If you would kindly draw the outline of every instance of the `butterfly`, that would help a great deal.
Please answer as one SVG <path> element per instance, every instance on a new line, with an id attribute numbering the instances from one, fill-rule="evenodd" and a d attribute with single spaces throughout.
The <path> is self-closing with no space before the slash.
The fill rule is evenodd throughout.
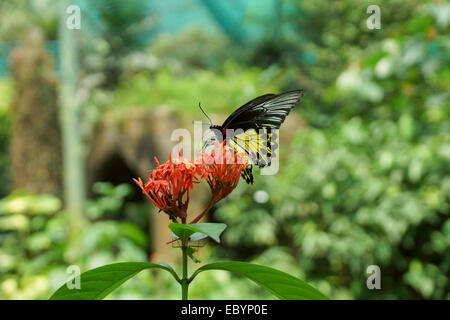
<path id="1" fill-rule="evenodd" d="M 211 125 L 210 127 L 219 141 L 226 141 L 227 145 L 233 148 L 238 152 L 243 152 L 249 155 L 253 163 L 262 168 L 271 164 L 271 159 L 277 147 L 276 136 L 272 130 L 279 129 L 288 114 L 298 103 L 303 96 L 303 89 L 285 92 L 280 94 L 266 94 L 258 97 L 246 103 L 231 114 L 222 125 Z M 254 180 L 252 171 L 253 167 L 250 163 L 248 166 L 241 171 L 241 175 L 247 183 L 253 184 Z"/>

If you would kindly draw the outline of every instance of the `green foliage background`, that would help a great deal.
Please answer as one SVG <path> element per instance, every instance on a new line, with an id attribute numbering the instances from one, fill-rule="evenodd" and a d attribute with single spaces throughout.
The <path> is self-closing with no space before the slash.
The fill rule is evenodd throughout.
<path id="1" fill-rule="evenodd" d="M 282 144 L 280 173 L 273 176 L 256 176 L 255 186 L 240 185 L 213 213 L 210 220 L 227 223 L 222 246 L 206 246 L 199 251 L 200 260 L 234 259 L 256 262 L 285 271 L 306 281 L 333 299 L 450 299 L 450 235 L 450 174 L 450 131 L 449 4 L 444 1 L 336 1 L 318 0 L 314 1 L 285 1 L 286 15 L 280 39 L 275 41 L 270 36 L 245 46 L 192 27 L 177 35 L 160 35 L 146 49 L 136 46 L 136 35 L 132 37 L 133 53 L 118 52 L 113 89 L 107 82 L 112 62 L 100 63 L 93 68 L 89 61 L 103 60 L 105 54 L 92 49 L 86 53 L 82 85 L 89 90 L 87 121 L 95 122 L 110 108 L 124 109 L 136 105 L 148 107 L 171 105 L 181 116 L 193 120 L 202 116 L 197 107 L 199 99 L 216 120 L 243 102 L 263 93 L 302 88 L 307 92 L 297 113 L 306 124 L 297 130 L 290 145 Z M 45 298 L 65 280 L 67 265 L 78 264 L 84 270 L 115 261 L 145 261 L 148 240 L 138 206 L 124 202 L 134 191 L 126 186 L 114 186 L 107 184 L 96 184 L 97 199 L 90 202 L 87 212 L 88 224 L 79 238 L 71 238 L 66 226 L 68 213 L 62 212 L 60 200 L 46 195 L 34 196 L 14 191 L 0 202 L 0 299 Z M 245 280 L 221 271 L 199 275 L 191 289 L 190 297 L 210 299 L 272 298 L 268 294 Z M 179 298 L 178 286 L 162 273 L 141 273 L 109 298 Z M 13 86 L 7 78 L 0 81 L 0 170 L 3 182 L 8 178 L 7 151 Z M 382 11 L 382 30 L 370 30 L 365 26 L 368 4 L 379 4 Z M 373 263 L 381 268 L 382 290 L 368 290 L 366 286 L 366 268 Z M 0 192 L 4 197 L 11 190 L 2 182 Z M 117 218 L 118 212 L 128 212 L 124 222 Z M 262 26 L 273 26 L 273 20 L 262 20 Z M 142 15 L 125 12 L 118 17 L 137 16 Z M 101 44 L 109 39 L 93 39 Z"/>

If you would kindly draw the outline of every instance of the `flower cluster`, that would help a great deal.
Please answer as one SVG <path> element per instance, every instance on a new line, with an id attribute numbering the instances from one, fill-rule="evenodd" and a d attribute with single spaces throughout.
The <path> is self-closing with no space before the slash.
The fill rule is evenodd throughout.
<path id="1" fill-rule="evenodd" d="M 230 194 L 236 187 L 239 181 L 241 170 L 247 166 L 247 159 L 245 154 L 237 153 L 223 144 L 216 143 L 215 151 L 208 153 L 200 153 L 196 161 L 188 159 L 181 158 L 181 154 L 176 160 L 171 158 L 165 163 L 161 165 L 155 157 L 156 169 L 152 171 L 147 182 L 144 184 L 141 178 L 133 179 L 150 201 L 162 211 L 168 214 L 171 219 L 176 222 L 178 217 L 185 223 L 187 215 L 190 193 L 194 187 L 194 184 L 198 183 L 203 179 L 208 183 L 211 189 L 211 198 L 205 210 L 196 217 L 191 223 L 197 222 L 218 202 Z"/>
<path id="2" fill-rule="evenodd" d="M 205 210 L 190 223 L 198 222 L 214 205 L 216 203 L 230 194 L 236 187 L 239 181 L 242 169 L 244 169 L 247 165 L 247 155 L 243 153 L 237 153 L 232 149 L 228 147 L 224 144 L 216 143 L 215 151 L 208 153 L 201 153 L 197 162 L 204 168 L 202 176 L 210 186 L 211 190 L 211 198 Z"/>
<path id="3" fill-rule="evenodd" d="M 202 168 L 190 160 L 180 158 L 173 160 L 171 155 L 169 159 L 165 164 L 160 164 L 155 156 L 156 169 L 152 171 L 149 176 L 148 181 L 144 184 L 141 178 L 133 179 L 150 201 L 162 211 L 168 214 L 174 222 L 178 217 L 182 219 L 186 219 L 190 195 L 195 183 L 199 183 L 203 172 Z"/>
<path id="4" fill-rule="evenodd" d="M 213 194 L 218 201 L 224 198 L 230 194 L 238 184 L 241 172 L 246 167 L 247 163 L 244 155 L 236 153 L 231 149 L 226 147 L 221 146 L 210 154 L 201 154 L 200 160 L 202 165 L 207 168 L 204 175 L 205 179 L 210 186 Z"/>

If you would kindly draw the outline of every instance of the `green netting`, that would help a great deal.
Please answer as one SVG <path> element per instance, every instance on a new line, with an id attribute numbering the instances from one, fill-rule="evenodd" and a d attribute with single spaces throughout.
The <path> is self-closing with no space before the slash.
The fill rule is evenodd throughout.
<path id="1" fill-rule="evenodd" d="M 85 41 L 84 49 L 89 51 L 89 40 L 98 37 L 112 37 L 119 34 L 127 41 L 127 48 L 131 50 L 137 50 L 145 48 L 154 38 L 163 33 L 178 33 L 190 27 L 196 26 L 210 32 L 220 32 L 234 41 L 240 42 L 257 41 L 262 37 L 267 35 L 267 21 L 273 21 L 279 19 L 280 10 L 289 11 L 288 7 L 281 8 L 281 0 L 234 0 L 224 1 L 202 0 L 171 0 L 159 1 L 137 0 L 98 0 L 94 1 L 84 0 L 77 0 L 72 2 L 80 7 L 82 27 L 80 32 Z M 18 43 L 9 41 L 0 41 L 0 76 L 8 74 L 8 54 Z M 48 41 L 47 49 L 53 54 L 58 66 L 58 45 L 57 40 Z M 271 23 L 271 28 L 274 34 L 277 34 L 278 23 Z M 31 6 L 33 1 L 29 0 L 24 2 Z"/>

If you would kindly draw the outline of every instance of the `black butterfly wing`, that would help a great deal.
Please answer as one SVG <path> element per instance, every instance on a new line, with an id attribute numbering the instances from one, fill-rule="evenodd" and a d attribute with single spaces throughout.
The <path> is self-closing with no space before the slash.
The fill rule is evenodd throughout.
<path id="1" fill-rule="evenodd" d="M 245 131 L 252 128 L 255 129 L 265 128 L 278 129 L 294 106 L 297 104 L 303 95 L 303 90 L 293 90 L 278 95 L 272 94 L 267 94 L 256 98 L 245 104 L 232 113 L 225 121 L 222 126 L 224 129 L 241 129 Z"/>

